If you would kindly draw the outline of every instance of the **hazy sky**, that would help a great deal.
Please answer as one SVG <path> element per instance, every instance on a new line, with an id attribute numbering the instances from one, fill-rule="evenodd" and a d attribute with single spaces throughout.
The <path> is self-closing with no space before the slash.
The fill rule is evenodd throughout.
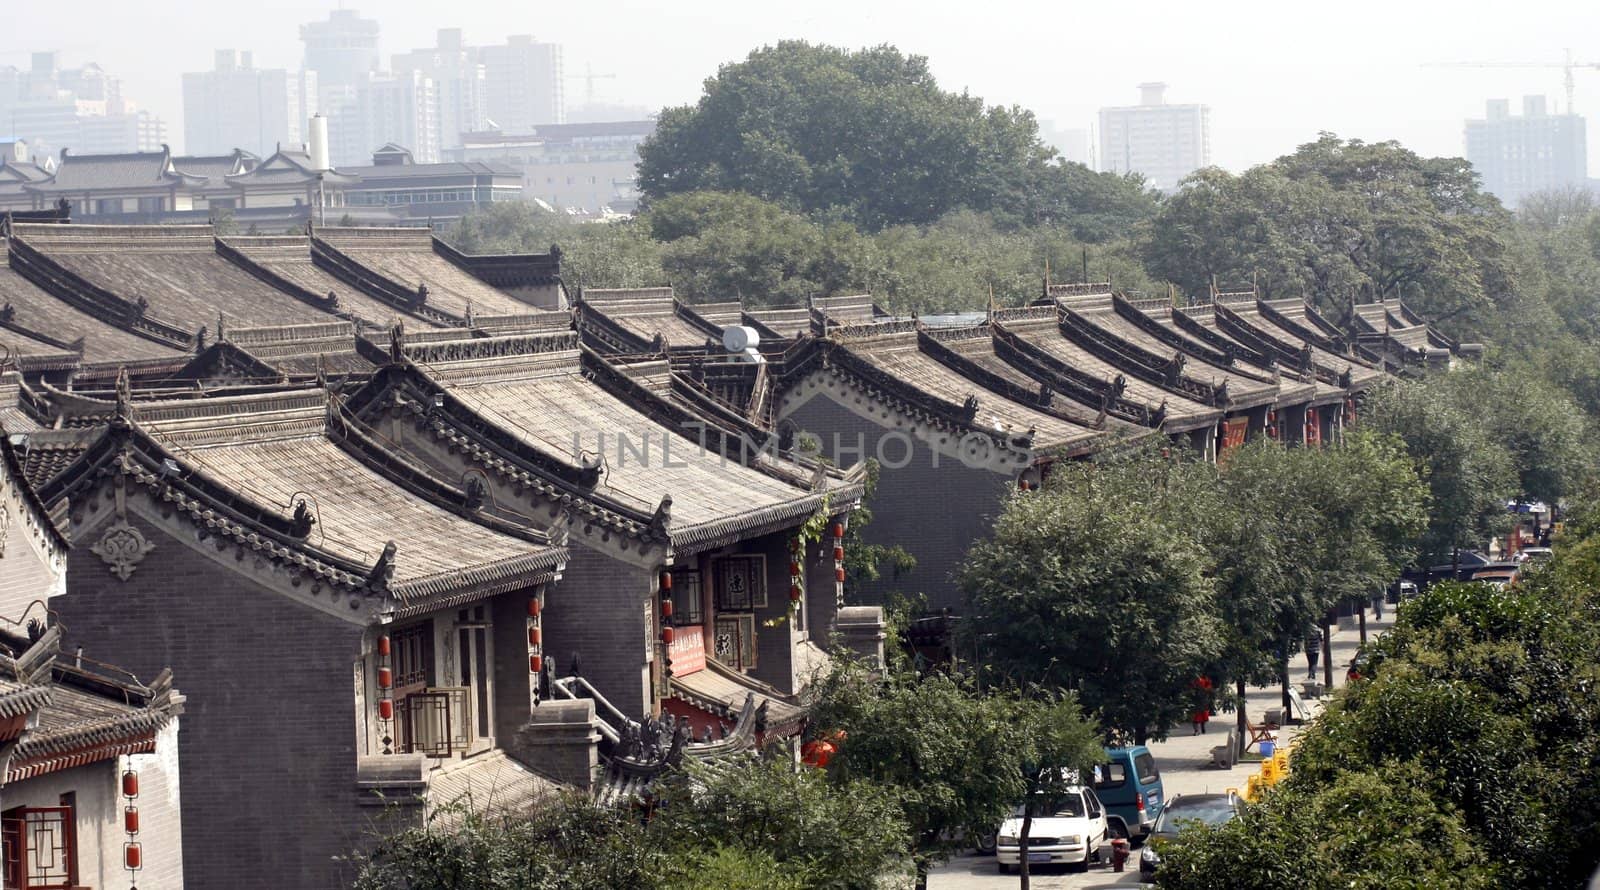
<path id="1" fill-rule="evenodd" d="M 682 0 L 674 4 L 605 0 L 552 3 L 392 0 L 348 4 L 380 22 L 383 55 L 432 44 L 436 28 L 462 27 L 471 43 L 491 43 L 517 32 L 564 44 L 567 74 L 615 73 L 597 84 L 597 99 L 657 106 L 690 102 L 719 64 L 744 57 L 754 47 L 792 36 L 853 47 L 885 43 L 928 57 L 941 83 L 1001 103 L 1018 103 L 1061 128 L 1088 128 L 1100 106 L 1135 103 L 1139 81 L 1166 80 L 1169 102 L 1204 102 L 1211 107 L 1213 162 L 1235 170 L 1273 158 L 1325 130 L 1370 140 L 1396 138 L 1424 154 L 1462 155 L 1462 120 L 1482 113 L 1484 99 L 1544 92 L 1556 105 L 1564 102 L 1560 69 L 1456 69 L 1423 67 L 1426 62 L 1494 60 L 1555 63 L 1569 46 L 1577 59 L 1600 62 L 1600 2 L 1463 3 L 1349 0 L 1337 3 L 1251 2 L 935 2 L 813 0 L 782 6 L 745 0 Z M 333 3 L 224 3 L 195 0 L 74 0 L 62 3 L 8 4 L 0 34 L 0 63 L 26 67 L 31 49 L 58 49 L 67 66 L 95 60 L 124 81 L 124 94 L 166 118 L 175 149 L 182 140 L 180 72 L 211 69 L 214 48 L 254 49 L 257 67 L 297 67 L 301 59 L 298 24 L 325 17 Z M 1578 70 L 1577 108 L 1600 122 L 1600 70 Z M 1590 176 L 1600 176 L 1600 132 L 1590 137 Z M 569 104 L 582 100 L 582 77 L 567 82 Z"/>

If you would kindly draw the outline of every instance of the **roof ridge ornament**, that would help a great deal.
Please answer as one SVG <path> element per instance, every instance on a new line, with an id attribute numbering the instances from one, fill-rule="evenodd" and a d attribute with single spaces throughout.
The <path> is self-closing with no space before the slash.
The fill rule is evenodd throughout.
<path id="1" fill-rule="evenodd" d="M 670 524 L 671 516 L 672 498 L 670 494 L 665 494 L 651 518 L 650 526 L 653 530 L 665 534 Z"/>
<path id="2" fill-rule="evenodd" d="M 390 346 L 389 350 L 391 364 L 402 364 L 404 360 L 404 328 L 403 321 L 397 319 L 390 328 Z"/>
<path id="3" fill-rule="evenodd" d="M 366 581 L 369 586 L 386 589 L 393 576 L 395 568 L 394 563 L 397 551 L 397 544 L 391 539 L 386 544 L 381 554 L 366 577 Z"/>

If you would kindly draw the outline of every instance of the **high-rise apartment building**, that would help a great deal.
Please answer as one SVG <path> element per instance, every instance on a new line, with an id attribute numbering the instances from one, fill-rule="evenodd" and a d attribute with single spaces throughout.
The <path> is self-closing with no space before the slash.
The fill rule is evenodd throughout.
<path id="1" fill-rule="evenodd" d="M 366 83 L 356 88 L 352 100 L 333 110 L 328 122 L 331 160 L 335 168 L 367 164 L 377 146 L 394 143 L 409 150 L 416 163 L 429 164 L 441 161 L 440 131 L 437 115 L 438 102 L 432 79 L 417 70 L 406 74 L 369 76 Z"/>
<path id="2" fill-rule="evenodd" d="M 478 59 L 486 71 L 487 115 L 492 127 L 506 133 L 530 133 L 540 124 L 565 123 L 565 110 L 562 49 L 560 44 L 535 42 L 528 34 L 509 37 L 505 45 L 485 46 L 477 49 Z"/>
<path id="3" fill-rule="evenodd" d="M 465 46 L 461 29 L 440 29 L 437 36 L 437 47 L 430 49 L 419 49 L 393 57 L 392 68 L 395 74 L 404 76 L 418 71 L 432 80 L 437 98 L 437 119 L 442 148 L 449 149 L 462 146 L 462 134 L 481 131 L 486 127 L 486 79 L 484 66 L 477 60 L 477 49 Z"/>
<path id="4" fill-rule="evenodd" d="M 304 69 L 317 72 L 320 89 L 356 88 L 365 83 L 368 76 L 380 70 L 379 27 L 378 21 L 360 18 L 357 10 L 337 9 L 330 12 L 328 20 L 304 24 L 299 31 L 305 47 Z"/>
<path id="5" fill-rule="evenodd" d="M 74 69 L 62 69 L 56 52 L 34 52 L 28 71 L 6 68 L 0 74 L 0 129 L 10 136 L 26 140 L 36 156 L 56 155 L 65 147 L 79 152 L 114 153 L 158 150 L 166 138 L 165 124 L 160 118 L 140 110 L 121 95 L 120 81 L 93 62 Z"/>
<path id="6" fill-rule="evenodd" d="M 1145 176 L 1150 185 L 1163 191 L 1173 191 L 1183 178 L 1196 170 L 1210 165 L 1209 107 L 1197 104 L 1171 105 L 1164 102 L 1165 83 L 1139 84 L 1142 99 L 1139 105 L 1102 108 L 1100 112 L 1100 170 L 1118 173 L 1137 172 Z"/>
<path id="7" fill-rule="evenodd" d="M 267 158 L 278 144 L 299 145 L 305 141 L 304 130 L 307 119 L 319 110 L 315 71 L 295 72 L 279 69 L 255 69 L 250 51 L 217 50 L 213 71 L 183 74 L 185 152 L 194 155 L 224 156 L 238 147 Z"/>
<path id="8" fill-rule="evenodd" d="M 1586 123 L 1584 118 L 1572 113 L 1556 115 L 1548 114 L 1544 96 L 1524 96 L 1522 116 L 1511 115 L 1509 101 L 1502 99 L 1488 100 L 1484 119 L 1469 119 L 1465 125 L 1466 157 L 1482 178 L 1484 188 L 1510 207 L 1517 207 L 1526 196 L 1541 191 L 1569 186 L 1585 187 L 1587 183 Z"/>

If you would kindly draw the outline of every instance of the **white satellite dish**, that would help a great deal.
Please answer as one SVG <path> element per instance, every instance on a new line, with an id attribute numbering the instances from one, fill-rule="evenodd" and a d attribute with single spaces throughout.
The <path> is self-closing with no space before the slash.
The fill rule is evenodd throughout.
<path id="1" fill-rule="evenodd" d="M 755 329 L 745 326 L 728 326 L 723 329 L 722 340 L 724 347 L 728 352 L 738 354 L 753 350 L 759 346 L 760 340 L 759 334 Z"/>

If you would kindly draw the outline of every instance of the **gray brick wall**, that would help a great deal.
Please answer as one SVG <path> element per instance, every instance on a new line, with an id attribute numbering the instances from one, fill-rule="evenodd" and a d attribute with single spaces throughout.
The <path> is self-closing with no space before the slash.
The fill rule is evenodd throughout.
<path id="1" fill-rule="evenodd" d="M 367 813 L 357 809 L 352 663 L 358 654 L 361 629 L 297 604 L 225 569 L 131 513 L 130 520 L 156 546 L 127 582 L 117 580 L 86 544 L 70 551 L 67 594 L 52 602 L 65 627 L 65 648 L 83 645 L 87 654 L 152 679 L 165 665 L 174 668 L 176 685 L 188 698 L 180 736 L 183 867 L 186 885 L 199 888 L 336 888 L 348 886 L 347 870 L 333 859 L 368 839 Z"/>
<path id="2" fill-rule="evenodd" d="M 554 584 L 546 599 L 543 621 L 547 657 L 557 658 L 557 676 L 567 676 L 574 652 L 580 656 L 583 676 L 613 704 L 631 718 L 638 719 L 648 714 L 650 706 L 649 676 L 645 660 L 646 632 L 643 612 L 654 582 L 650 571 L 630 565 L 574 542 L 563 579 Z"/>
<path id="3" fill-rule="evenodd" d="M 986 470 L 966 467 L 954 458 L 942 456 L 934 467 L 932 451 L 919 440 L 909 463 L 903 467 L 883 466 L 875 498 L 869 505 L 875 518 L 862 532 L 867 542 L 902 545 L 918 559 L 914 572 L 896 582 L 886 579 L 866 586 L 851 602 L 859 604 L 881 604 L 891 591 L 925 594 L 930 608 L 962 608 L 962 596 L 952 577 L 973 542 L 987 535 L 1000 509 L 1001 500 L 1012 484 L 1009 477 Z M 820 435 L 824 453 L 847 464 L 862 457 L 875 457 L 876 443 L 887 430 L 819 394 L 785 416 L 799 429 Z M 904 449 L 895 443 L 883 456 L 896 463 L 903 459 Z M 852 453 L 860 436 L 865 438 L 866 454 Z M 846 453 L 835 452 L 836 434 Z"/>

